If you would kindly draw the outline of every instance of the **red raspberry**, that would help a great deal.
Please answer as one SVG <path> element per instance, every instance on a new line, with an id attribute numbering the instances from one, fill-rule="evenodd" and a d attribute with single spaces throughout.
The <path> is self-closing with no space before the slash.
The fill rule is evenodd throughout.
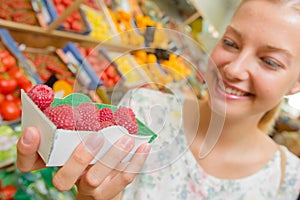
<path id="1" fill-rule="evenodd" d="M 109 108 L 102 108 L 99 112 L 100 118 L 100 122 L 106 121 L 110 121 L 110 122 L 114 123 L 113 115 L 113 111 Z"/>
<path id="2" fill-rule="evenodd" d="M 122 126 L 127 129 L 130 134 L 138 134 L 138 124 L 136 119 L 135 116 L 134 111 L 133 113 L 132 109 L 124 107 L 120 107 L 114 112 L 113 117 L 114 115 L 114 120 L 116 124 Z"/>
<path id="3" fill-rule="evenodd" d="M 115 124 L 113 122 L 109 121 L 101 121 L 100 124 L 100 129 L 103 129 L 110 126 L 114 126 Z"/>
<path id="4" fill-rule="evenodd" d="M 54 99 L 54 92 L 51 87 L 48 86 L 43 84 L 37 84 L 30 89 L 27 94 L 38 107 L 43 111 L 48 107 L 50 106 Z"/>
<path id="5" fill-rule="evenodd" d="M 58 128 L 70 130 L 75 130 L 75 122 L 74 118 L 75 112 L 76 112 L 72 106 L 64 104 L 61 105 L 53 107 L 50 107 L 46 108 L 44 112 L 45 114 L 57 127 Z"/>
<path id="6" fill-rule="evenodd" d="M 76 113 L 76 125 L 75 123 L 76 130 L 96 131 L 100 130 L 100 116 L 98 107 L 95 104 L 91 103 L 83 103 L 81 104 L 75 108 L 77 112 Z"/>

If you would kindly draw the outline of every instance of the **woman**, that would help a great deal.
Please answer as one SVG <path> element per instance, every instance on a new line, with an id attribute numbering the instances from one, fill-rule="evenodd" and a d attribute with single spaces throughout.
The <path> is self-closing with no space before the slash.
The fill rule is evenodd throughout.
<path id="1" fill-rule="evenodd" d="M 124 172 L 111 169 L 107 167 L 100 162 L 87 169 L 88 164 L 92 158 L 90 150 L 99 151 L 93 147 L 100 145 L 102 138 L 92 138 L 85 149 L 81 144 L 65 166 L 60 169 L 53 179 L 54 186 L 62 190 L 69 189 L 77 180 L 78 192 L 78 199 L 102 199 L 121 198 L 123 193 L 123 199 L 251 199 L 297 199 L 300 189 L 300 160 L 285 148 L 280 148 L 267 134 L 267 128 L 271 123 L 284 95 L 293 94 L 300 90 L 300 16 L 300 0 L 243 0 L 238 8 L 223 36 L 211 53 L 211 57 L 205 77 L 209 89 L 210 101 L 196 103 L 192 100 L 184 105 L 184 136 L 179 139 L 178 147 L 187 145 L 189 148 L 175 161 L 161 169 L 138 175 L 134 172 L 140 170 L 150 149 L 149 143 L 142 145 L 135 156 L 129 164 L 123 168 Z M 18 144 L 18 155 L 17 164 L 21 171 L 28 171 L 44 166 L 36 152 L 40 136 L 35 128 L 26 129 Z M 105 155 L 104 160 L 111 158 L 112 165 L 116 167 L 126 154 L 113 149 Z M 127 151 L 132 148 L 133 142 L 131 138 L 124 138 L 115 145 Z M 220 134 L 210 127 L 212 118 L 220 120 L 222 127 Z M 201 120 L 197 124 L 193 119 L 199 116 Z M 120 192 L 133 181 L 131 185 L 127 187 L 124 193 Z M 195 105 L 200 108 L 195 110 Z"/>

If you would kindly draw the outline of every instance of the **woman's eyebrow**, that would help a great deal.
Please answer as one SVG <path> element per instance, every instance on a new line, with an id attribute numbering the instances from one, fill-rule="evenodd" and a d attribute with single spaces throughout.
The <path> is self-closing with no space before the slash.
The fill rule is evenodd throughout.
<path id="1" fill-rule="evenodd" d="M 235 26 L 229 25 L 227 27 L 228 32 L 229 31 L 231 31 L 235 33 L 238 37 L 242 38 L 242 35 L 240 31 L 239 31 L 235 28 L 233 27 Z"/>

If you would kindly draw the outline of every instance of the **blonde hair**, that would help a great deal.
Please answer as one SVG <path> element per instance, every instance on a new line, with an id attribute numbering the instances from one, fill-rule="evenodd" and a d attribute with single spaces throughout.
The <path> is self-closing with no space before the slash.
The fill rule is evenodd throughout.
<path id="1" fill-rule="evenodd" d="M 266 112 L 260 120 L 258 124 L 258 128 L 264 132 L 268 134 L 271 134 L 273 132 L 274 126 L 278 117 L 279 117 L 281 109 L 282 102 L 279 103 L 279 104 L 272 109 Z"/>

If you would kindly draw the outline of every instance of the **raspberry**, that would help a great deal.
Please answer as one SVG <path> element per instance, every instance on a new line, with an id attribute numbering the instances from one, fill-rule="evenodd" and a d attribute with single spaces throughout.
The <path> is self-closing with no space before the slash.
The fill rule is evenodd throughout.
<path id="1" fill-rule="evenodd" d="M 100 129 L 103 129 L 110 126 L 114 126 L 115 124 L 113 122 L 109 121 L 101 121 L 100 124 Z"/>
<path id="2" fill-rule="evenodd" d="M 72 106 L 64 104 L 61 105 L 53 107 L 50 107 L 46 108 L 44 112 L 45 114 L 57 127 L 58 128 L 70 130 L 75 130 L 75 122 L 74 118 L 75 112 L 76 112 Z"/>
<path id="3" fill-rule="evenodd" d="M 114 115 L 114 120 L 116 124 L 122 126 L 127 129 L 130 134 L 138 134 L 138 124 L 136 119 L 135 116 L 134 111 L 133 113 L 132 109 L 124 107 L 120 107 L 114 112 L 113 117 Z"/>
<path id="4" fill-rule="evenodd" d="M 38 107 L 43 111 L 50 106 L 54 99 L 54 91 L 49 86 L 41 84 L 37 84 L 30 89 L 27 94 Z"/>
<path id="5" fill-rule="evenodd" d="M 113 112 L 110 108 L 102 108 L 99 112 L 100 118 L 100 122 L 107 121 L 109 121 L 113 123 L 114 125 Z"/>
<path id="6" fill-rule="evenodd" d="M 81 104 L 75 108 L 77 112 L 76 113 L 76 122 L 75 126 L 76 130 L 99 131 L 97 130 L 100 130 L 100 117 L 99 110 L 96 105 L 95 105 L 92 103 L 83 103 Z"/>

